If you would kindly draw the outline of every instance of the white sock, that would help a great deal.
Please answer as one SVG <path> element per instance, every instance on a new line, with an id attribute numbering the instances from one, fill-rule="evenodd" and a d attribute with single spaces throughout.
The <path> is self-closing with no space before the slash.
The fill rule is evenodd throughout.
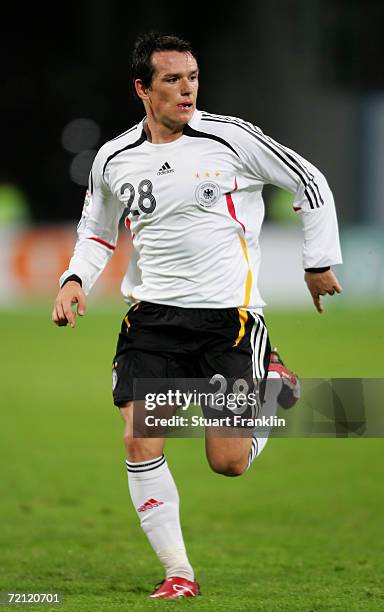
<path id="1" fill-rule="evenodd" d="M 193 581 L 194 573 L 187 556 L 181 530 L 179 514 L 179 498 L 176 486 L 163 454 L 158 458 L 142 462 L 126 462 L 128 474 L 128 482 L 131 498 L 140 520 L 141 525 L 159 559 L 165 568 L 166 578 L 177 576 Z"/>
<path id="2" fill-rule="evenodd" d="M 277 398 L 282 388 L 283 383 L 278 373 L 273 371 L 268 373 L 267 383 L 265 388 L 264 401 L 260 413 L 258 416 L 260 419 L 263 415 L 269 417 L 275 416 L 277 411 Z M 247 470 L 250 466 L 255 458 L 259 456 L 267 444 L 270 432 L 272 427 L 263 430 L 263 435 L 260 437 L 260 431 L 255 430 L 252 440 L 252 444 L 248 459 Z"/>

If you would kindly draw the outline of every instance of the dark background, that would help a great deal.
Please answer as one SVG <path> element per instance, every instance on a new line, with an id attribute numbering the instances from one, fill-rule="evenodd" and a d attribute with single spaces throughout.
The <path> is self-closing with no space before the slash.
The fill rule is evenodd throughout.
<path id="1" fill-rule="evenodd" d="M 298 0 L 240 1 L 233 3 L 130 2 L 86 0 L 48 5 L 16 5 L 2 12 L 3 80 L 2 96 L 2 154 L 0 181 L 18 186 L 26 195 L 35 221 L 77 220 L 82 206 L 84 187 L 72 181 L 69 170 L 74 155 L 62 147 L 62 131 L 69 122 L 78 118 L 92 119 L 99 125 L 101 133 L 95 148 L 124 131 L 143 117 L 142 107 L 132 96 L 130 81 L 130 54 L 136 35 L 150 29 L 177 34 L 190 40 L 198 55 L 201 69 L 199 107 L 207 111 L 240 116 L 258 125 L 271 136 L 301 153 L 324 171 L 334 192 L 340 216 L 346 221 L 361 221 L 366 217 L 361 201 L 364 193 L 367 138 L 365 134 L 365 99 L 384 89 L 383 43 L 384 2 L 348 0 Z"/>

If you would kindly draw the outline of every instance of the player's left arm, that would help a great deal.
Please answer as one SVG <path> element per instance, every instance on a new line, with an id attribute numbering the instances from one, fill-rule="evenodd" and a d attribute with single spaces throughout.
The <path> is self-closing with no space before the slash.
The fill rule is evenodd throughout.
<path id="1" fill-rule="evenodd" d="M 325 177 L 316 167 L 297 153 L 273 140 L 254 127 L 247 137 L 247 148 L 243 148 L 246 166 L 250 175 L 266 184 L 272 184 L 294 193 L 293 209 L 301 218 L 304 236 L 303 249 L 303 267 L 305 271 L 305 280 L 314 302 L 315 306 L 319 313 L 323 312 L 321 295 L 340 293 L 342 289 L 330 266 L 342 263 L 337 219 L 333 196 Z"/>
<path id="2" fill-rule="evenodd" d="M 332 295 L 342 292 L 342 288 L 334 272 L 330 269 L 323 271 L 320 269 L 316 269 L 311 272 L 307 270 L 304 277 L 309 291 L 312 297 L 314 305 L 320 314 L 325 310 L 321 301 L 321 296 L 327 295 Z"/>

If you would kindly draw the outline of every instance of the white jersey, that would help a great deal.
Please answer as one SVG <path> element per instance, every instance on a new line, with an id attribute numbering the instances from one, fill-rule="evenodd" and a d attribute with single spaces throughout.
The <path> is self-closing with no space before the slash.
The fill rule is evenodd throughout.
<path id="1" fill-rule="evenodd" d="M 101 147 L 94 161 L 82 217 L 78 227 L 78 240 L 68 269 L 60 279 L 61 284 L 71 274 L 81 277 L 84 290 L 88 293 L 107 263 L 116 245 L 119 221 L 124 212 L 133 238 L 134 259 L 122 286 L 127 301 L 145 301 L 184 307 L 203 307 L 211 308 L 240 307 L 256 310 L 264 305 L 257 284 L 260 262 L 259 236 L 264 216 L 262 189 L 265 184 L 273 184 L 295 194 L 293 207 L 302 220 L 304 233 L 303 268 L 323 267 L 342 262 L 336 216 L 332 194 L 324 177 L 315 167 L 296 153 L 266 136 L 259 128 L 238 118 L 210 114 L 196 110 L 181 137 L 171 143 L 153 144 L 147 139 L 142 122 Z"/>

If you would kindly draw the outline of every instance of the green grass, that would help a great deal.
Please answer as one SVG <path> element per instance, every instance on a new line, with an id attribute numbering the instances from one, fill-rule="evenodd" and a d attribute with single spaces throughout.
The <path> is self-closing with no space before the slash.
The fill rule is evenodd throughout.
<path id="1" fill-rule="evenodd" d="M 0 590 L 43 592 L 62 591 L 65 606 L 33 606 L 34 610 L 103 611 L 153 610 L 172 605 L 216 611 L 370 611 L 384 609 L 382 521 L 384 496 L 382 484 L 382 439 L 272 439 L 252 469 L 242 478 L 229 479 L 210 473 L 204 455 L 203 440 L 168 440 L 167 458 L 179 487 L 184 532 L 190 557 L 202 586 L 203 597 L 174 603 L 147 601 L 146 596 L 163 572 L 141 531 L 127 492 L 120 418 L 110 399 L 110 368 L 121 311 L 118 307 L 104 312 L 93 307 L 75 330 L 55 328 L 50 322 L 50 307 L 0 313 L 1 353 L 1 437 Z M 322 317 L 311 311 L 267 313 L 271 336 L 291 367 L 307 377 L 384 377 L 382 310 L 378 309 L 346 310 L 330 306 Z"/>

